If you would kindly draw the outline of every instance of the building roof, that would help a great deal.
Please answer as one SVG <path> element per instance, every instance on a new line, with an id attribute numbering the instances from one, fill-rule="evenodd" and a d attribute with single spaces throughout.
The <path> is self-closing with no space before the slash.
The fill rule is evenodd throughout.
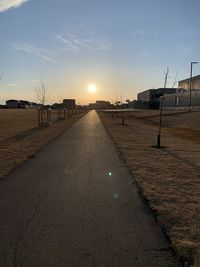
<path id="1" fill-rule="evenodd" d="M 6 100 L 6 102 L 20 102 L 18 100 L 12 99 L 8 99 L 10 100 Z"/>
<path id="2" fill-rule="evenodd" d="M 171 91 L 178 90 L 178 88 L 154 88 L 152 89 L 148 89 L 144 91 L 138 93 L 138 94 L 150 91 L 156 92 L 157 91 Z"/>
<path id="3" fill-rule="evenodd" d="M 192 79 L 193 81 L 196 80 L 200 79 L 200 75 L 195 75 L 197 76 L 193 76 Z M 185 79 L 178 82 L 180 83 L 181 82 L 189 82 L 190 80 L 190 78 Z"/>
<path id="4" fill-rule="evenodd" d="M 63 103 L 65 101 L 75 101 L 75 99 L 63 99 Z"/>

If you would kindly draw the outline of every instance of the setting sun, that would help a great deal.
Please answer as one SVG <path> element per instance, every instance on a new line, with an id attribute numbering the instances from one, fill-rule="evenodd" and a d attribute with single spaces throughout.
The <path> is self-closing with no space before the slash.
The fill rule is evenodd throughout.
<path id="1" fill-rule="evenodd" d="M 88 92 L 91 93 L 95 93 L 97 90 L 97 88 L 95 84 L 90 84 L 88 87 Z"/>

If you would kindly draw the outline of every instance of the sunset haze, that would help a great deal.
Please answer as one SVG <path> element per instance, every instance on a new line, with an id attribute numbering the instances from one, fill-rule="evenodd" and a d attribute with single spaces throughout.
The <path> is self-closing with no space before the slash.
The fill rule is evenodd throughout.
<path id="1" fill-rule="evenodd" d="M 0 50 L 0 73 L 4 74 L 0 84 L 0 102 L 4 103 L 6 99 L 24 99 L 36 101 L 34 91 L 40 84 L 41 77 L 50 91 L 49 103 L 58 102 L 59 97 L 68 98 L 76 98 L 79 104 L 86 104 L 97 99 L 101 100 L 116 101 L 117 96 L 122 96 L 124 100 L 129 99 L 134 100 L 138 92 L 150 88 L 162 87 L 164 82 L 164 71 L 169 65 L 170 75 L 168 82 L 168 88 L 173 84 L 177 68 L 179 80 L 189 77 L 189 65 L 191 60 L 199 61 L 199 11 L 200 3 L 196 0 L 189 1 L 183 0 L 170 1 L 146 0 L 139 1 L 133 0 L 104 0 L 100 1 L 94 0 L 60 0 L 56 1 L 46 0 L 41 1 L 37 0 L 2 0 L 0 4 L 0 29 L 1 33 Z M 95 94 L 88 94 L 87 86 L 94 83 L 98 89 Z M 199 73 L 199 64 L 194 69 L 194 75 Z"/>

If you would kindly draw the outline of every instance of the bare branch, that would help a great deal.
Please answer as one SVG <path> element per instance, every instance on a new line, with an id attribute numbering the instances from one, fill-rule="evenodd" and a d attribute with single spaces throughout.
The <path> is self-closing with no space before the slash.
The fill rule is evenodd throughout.
<path id="1" fill-rule="evenodd" d="M 166 72 L 164 72 L 164 78 L 165 76 L 164 81 L 164 88 L 166 88 L 168 77 L 169 79 L 169 68 L 168 66 Z"/>
<path id="2" fill-rule="evenodd" d="M 63 97 L 60 93 L 57 97 L 59 105 L 60 104 L 64 103 L 63 102 Z"/>
<path id="3" fill-rule="evenodd" d="M 36 89 L 38 88 L 35 89 L 36 95 L 36 97 L 40 104 L 44 105 L 47 101 L 48 95 L 48 89 L 42 79 L 40 79 L 40 84 L 41 82 L 40 88 Z"/>
<path id="4" fill-rule="evenodd" d="M 0 81 L 3 77 L 4 73 L 1 73 L 0 76 Z"/>
<path id="5" fill-rule="evenodd" d="M 174 88 L 174 87 L 178 81 L 177 79 L 178 73 L 178 69 L 177 69 L 175 77 L 174 82 L 172 85 L 172 88 Z"/>

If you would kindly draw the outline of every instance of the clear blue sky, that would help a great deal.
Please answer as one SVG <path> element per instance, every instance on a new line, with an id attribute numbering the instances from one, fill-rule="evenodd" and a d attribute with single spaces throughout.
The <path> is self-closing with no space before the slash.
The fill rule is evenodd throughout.
<path id="1" fill-rule="evenodd" d="M 178 68 L 178 80 L 189 77 L 190 60 L 200 61 L 200 19 L 199 15 L 200 5 L 199 0 L 82 0 L 0 0 L 0 72 L 4 73 L 3 78 L 0 82 L 0 102 L 11 98 L 35 100 L 35 94 L 34 89 L 40 86 L 39 80 L 41 77 L 50 90 L 49 102 L 57 102 L 62 98 L 72 97 L 77 99 L 79 103 L 83 104 L 96 99 L 103 99 L 112 101 L 116 100 L 117 95 L 122 95 L 124 99 L 135 99 L 138 92 L 150 88 L 163 87 L 163 73 L 168 65 L 170 70 L 169 87 L 173 84 L 176 72 Z M 91 83 L 97 84 L 97 94 L 90 95 L 87 91 L 87 86 Z M 200 64 L 194 66 L 194 75 L 200 73 Z"/>

